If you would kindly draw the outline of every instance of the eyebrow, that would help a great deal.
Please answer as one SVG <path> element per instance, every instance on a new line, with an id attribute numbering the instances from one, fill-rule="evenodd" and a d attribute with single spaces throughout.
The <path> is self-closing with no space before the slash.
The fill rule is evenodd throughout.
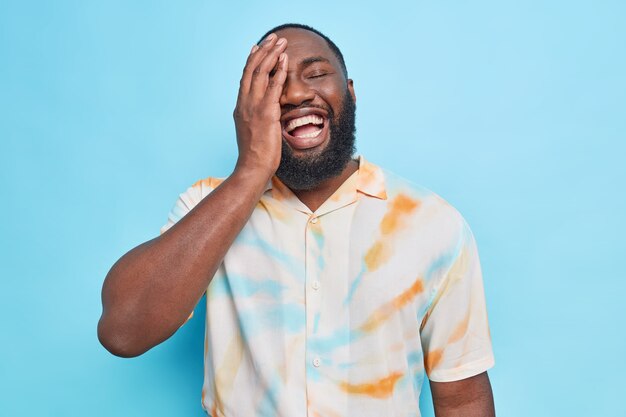
<path id="1" fill-rule="evenodd" d="M 328 59 L 321 56 L 312 56 L 314 57 L 309 57 L 302 60 L 300 63 L 301 66 L 306 66 L 310 65 L 314 63 L 320 62 L 331 63 Z"/>

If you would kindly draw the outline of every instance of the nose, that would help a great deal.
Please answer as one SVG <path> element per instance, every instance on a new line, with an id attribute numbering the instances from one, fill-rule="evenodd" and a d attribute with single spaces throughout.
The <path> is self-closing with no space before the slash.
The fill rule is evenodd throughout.
<path id="1" fill-rule="evenodd" d="M 282 106 L 289 105 L 298 106 L 306 102 L 311 101 L 315 98 L 316 93 L 311 87 L 298 78 L 293 76 L 288 76 L 283 87 L 283 90 L 280 99 L 280 105 Z"/>

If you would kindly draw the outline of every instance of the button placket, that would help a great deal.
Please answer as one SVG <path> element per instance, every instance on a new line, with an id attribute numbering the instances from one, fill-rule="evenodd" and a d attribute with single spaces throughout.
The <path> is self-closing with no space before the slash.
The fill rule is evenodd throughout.
<path id="1" fill-rule="evenodd" d="M 314 368 L 318 368 L 322 365 L 322 360 L 319 354 L 312 346 L 315 346 L 315 328 L 316 316 L 319 320 L 320 308 L 320 291 L 321 284 L 319 279 L 321 273 L 320 269 L 319 257 L 322 256 L 322 245 L 319 234 L 321 233 L 320 218 L 314 214 L 311 214 L 306 224 L 306 230 L 305 234 L 306 244 L 305 302 L 306 316 L 306 359 L 310 366 Z"/>

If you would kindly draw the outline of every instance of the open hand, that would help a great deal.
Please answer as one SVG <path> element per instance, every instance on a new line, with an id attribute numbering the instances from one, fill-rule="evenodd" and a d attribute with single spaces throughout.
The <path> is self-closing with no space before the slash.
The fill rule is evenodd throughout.
<path id="1" fill-rule="evenodd" d="M 239 154 L 236 169 L 256 170 L 269 177 L 274 174 L 280 163 L 282 142 L 281 111 L 279 101 L 287 73 L 288 58 L 284 52 L 287 46 L 287 40 L 271 33 L 262 43 L 260 47 L 255 44 L 247 60 L 240 83 L 240 87 L 237 102 L 233 115 L 235 122 Z"/>

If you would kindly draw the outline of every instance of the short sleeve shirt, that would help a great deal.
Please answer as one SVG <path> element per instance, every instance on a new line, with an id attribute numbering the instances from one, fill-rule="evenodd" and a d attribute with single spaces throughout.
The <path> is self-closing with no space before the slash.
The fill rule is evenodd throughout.
<path id="1" fill-rule="evenodd" d="M 341 417 L 420 416 L 419 398 L 424 376 L 439 382 L 460 380 L 485 371 L 494 365 L 478 252 L 472 232 L 458 211 L 436 194 L 359 157 L 359 168 L 314 213 L 274 175 L 252 214 L 230 248 L 206 290 L 205 373 L 201 404 L 210 417 Z M 180 195 L 160 233 L 164 233 L 222 183 L 221 179 L 211 177 L 198 181 Z"/>

